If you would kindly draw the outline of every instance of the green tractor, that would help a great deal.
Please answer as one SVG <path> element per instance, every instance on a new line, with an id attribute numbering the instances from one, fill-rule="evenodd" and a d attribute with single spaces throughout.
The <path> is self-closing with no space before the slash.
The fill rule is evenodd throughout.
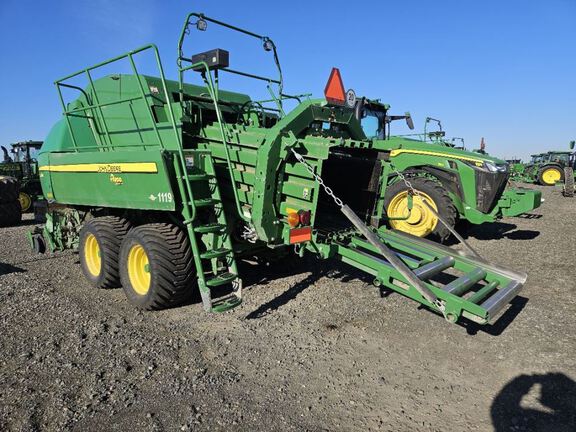
<path id="1" fill-rule="evenodd" d="M 35 202 L 42 197 L 42 193 L 37 165 L 37 155 L 42 145 L 42 141 L 25 141 L 12 144 L 9 152 L 5 146 L 0 146 L 3 152 L 3 161 L 0 165 L 0 175 L 4 175 L 13 177 L 17 179 L 20 186 L 18 198 L 19 199 L 22 213 L 26 213 L 32 211 Z"/>
<path id="2" fill-rule="evenodd" d="M 541 203 L 541 192 L 523 188 L 507 188 L 510 173 L 507 162 L 481 153 L 471 152 L 443 144 L 431 147 L 430 141 L 415 140 L 409 136 L 394 136 L 390 134 L 389 105 L 365 99 L 358 102 L 365 107 L 362 121 L 366 135 L 374 139 L 375 147 L 381 152 L 379 157 L 390 162 L 391 172 L 384 192 L 380 197 L 382 205 L 374 217 L 376 226 L 386 220 L 389 226 L 419 237 L 430 237 L 443 240 L 453 234 L 456 223 L 461 220 L 474 224 L 493 222 L 503 217 L 517 216 L 539 207 Z M 443 132 L 439 124 L 439 134 L 434 134 L 432 139 L 443 142 Z M 408 211 L 409 199 L 412 206 L 410 217 L 404 218 Z M 393 119 L 410 118 L 406 116 L 393 116 Z M 431 136 L 429 131 L 424 136 Z"/>
<path id="3" fill-rule="evenodd" d="M 569 151 L 548 151 L 543 157 L 538 167 L 536 174 L 535 179 L 539 184 L 547 186 L 553 186 L 559 182 L 563 182 L 565 177 L 565 168 L 573 168 L 572 162 L 573 154 Z"/>
<path id="4" fill-rule="evenodd" d="M 46 139 L 38 158 L 43 192 L 49 203 L 46 224 L 29 235 L 35 250 L 78 249 L 82 271 L 94 288 L 122 287 L 130 303 L 139 308 L 151 310 L 177 306 L 199 291 L 205 311 L 218 312 L 236 307 L 242 302 L 242 276 L 238 262 L 244 258 L 315 255 L 318 259 L 337 259 L 368 274 L 377 286 L 386 287 L 412 299 L 454 322 L 462 318 L 483 324 L 495 320 L 522 287 L 527 276 L 489 263 L 472 252 L 467 254 L 385 227 L 387 189 L 393 189 L 392 200 L 402 193 L 403 179 L 433 197 L 436 190 L 449 208 L 451 197 L 460 197 L 462 214 L 479 219 L 496 217 L 499 212 L 518 208 L 500 190 L 508 175 L 498 161 L 454 149 L 430 150 L 430 145 L 399 138 L 382 139 L 381 133 L 368 136 L 362 124 L 372 116 L 380 127 L 387 123 L 387 106 L 345 92 L 337 69 L 333 69 L 323 100 L 285 94 L 276 44 L 268 37 L 195 13 L 187 15 L 178 44 L 178 80 L 166 80 L 157 47 L 148 45 L 55 81 L 63 107 L 63 118 L 56 123 Z M 222 48 L 191 55 L 186 45 L 194 30 L 206 31 L 212 24 L 254 39 L 272 56 L 279 75 L 272 77 L 230 68 L 229 53 Z M 229 74 L 262 83 L 271 98 L 256 101 L 248 95 L 219 88 Z M 142 75 L 137 71 L 138 56 L 151 55 L 157 66 L 157 75 Z M 119 62 L 127 62 L 133 73 L 94 77 L 104 65 L 108 70 Z M 406 211 L 394 208 L 396 220 L 409 219 L 418 211 L 415 197 L 408 197 Z M 76 99 L 67 102 L 62 91 L 77 91 Z M 297 101 L 293 110 L 285 112 L 286 101 Z M 200 85 L 183 81 L 193 73 Z M 76 83 L 83 76 L 88 84 L 82 88 Z"/>

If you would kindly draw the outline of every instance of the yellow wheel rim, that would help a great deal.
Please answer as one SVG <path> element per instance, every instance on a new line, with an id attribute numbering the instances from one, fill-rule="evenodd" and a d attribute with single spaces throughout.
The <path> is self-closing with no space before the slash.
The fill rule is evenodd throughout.
<path id="1" fill-rule="evenodd" d="M 101 264 L 100 247 L 96 238 L 93 234 L 88 234 L 84 246 L 84 256 L 87 267 L 90 274 L 96 277 L 100 275 L 101 269 Z"/>
<path id="2" fill-rule="evenodd" d="M 149 292 L 151 277 L 149 266 L 149 259 L 144 249 L 141 245 L 137 244 L 130 249 L 128 256 L 128 273 L 131 285 L 135 292 L 140 295 L 145 295 Z"/>
<path id="3" fill-rule="evenodd" d="M 560 171 L 554 168 L 550 168 L 545 170 L 542 175 L 542 179 L 545 184 L 549 185 L 553 185 L 561 179 L 561 175 Z"/>
<path id="4" fill-rule="evenodd" d="M 19 194 L 19 199 L 21 206 L 22 212 L 26 212 L 30 207 L 32 203 L 32 201 L 31 197 L 27 193 L 21 192 Z"/>
<path id="5" fill-rule="evenodd" d="M 407 220 L 390 220 L 390 224 L 392 228 L 420 237 L 424 237 L 432 233 L 438 223 L 438 219 L 430 209 L 426 205 L 423 201 L 423 198 L 430 204 L 433 209 L 438 211 L 436 204 L 426 193 L 418 192 L 423 197 L 413 196 L 413 206 Z M 394 196 L 387 208 L 387 215 L 391 218 L 399 218 L 408 216 L 408 191 L 403 191 Z"/>

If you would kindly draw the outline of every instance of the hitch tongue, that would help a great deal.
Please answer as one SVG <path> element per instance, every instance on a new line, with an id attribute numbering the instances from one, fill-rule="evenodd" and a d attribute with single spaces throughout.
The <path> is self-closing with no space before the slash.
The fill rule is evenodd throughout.
<path id="1" fill-rule="evenodd" d="M 356 214 L 347 205 L 343 205 L 340 210 L 366 238 L 388 261 L 400 274 L 405 277 L 408 282 L 430 303 L 442 311 L 439 301 L 432 291 L 424 285 L 424 284 L 404 262 L 382 242 L 376 234 L 368 228 Z"/>

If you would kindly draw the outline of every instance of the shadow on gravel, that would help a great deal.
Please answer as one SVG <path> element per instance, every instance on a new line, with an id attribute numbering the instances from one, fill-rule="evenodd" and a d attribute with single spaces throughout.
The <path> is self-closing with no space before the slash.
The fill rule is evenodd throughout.
<path id="1" fill-rule="evenodd" d="M 528 219 L 539 219 L 543 217 L 543 215 L 541 214 L 523 214 L 516 216 L 517 218 Z"/>
<path id="2" fill-rule="evenodd" d="M 521 431 L 536 431 L 573 432 L 576 428 L 576 382 L 562 373 L 546 373 L 548 374 L 521 375 L 515 378 L 505 385 L 494 399 L 491 408 L 491 418 L 496 432 L 501 432 L 514 430 Z"/>
<path id="3" fill-rule="evenodd" d="M 513 240 L 530 240 L 535 238 L 540 235 L 540 231 L 530 230 L 517 230 L 517 225 L 503 222 L 495 222 L 493 223 L 473 226 L 469 226 L 461 235 L 465 238 L 474 238 L 478 240 L 495 240 L 505 238 Z M 455 239 L 452 242 L 457 243 Z"/>
<path id="4" fill-rule="evenodd" d="M 485 333 L 495 337 L 501 335 L 508 326 L 509 326 L 525 307 L 528 301 L 526 297 L 517 296 L 510 302 L 510 306 L 508 308 L 498 319 L 493 325 L 482 325 L 469 321 L 462 321 L 457 323 L 466 329 L 469 335 L 475 335 L 479 332 Z"/>
<path id="5" fill-rule="evenodd" d="M 26 270 L 22 268 L 6 263 L 1 263 L 0 261 L 0 276 L 12 273 L 21 273 L 26 272 Z"/>
<path id="6" fill-rule="evenodd" d="M 281 266 L 275 265 L 267 267 L 259 266 L 252 266 L 254 272 L 261 271 L 257 275 L 259 284 L 272 282 L 277 278 L 301 274 L 307 272 L 311 272 L 308 276 L 272 300 L 262 305 L 252 312 L 247 315 L 245 319 L 257 319 L 269 314 L 284 305 L 295 299 L 299 294 L 322 278 L 325 277 L 342 282 L 348 282 L 354 280 L 359 280 L 366 283 L 371 283 L 372 279 L 362 272 L 354 268 L 335 260 L 323 261 L 324 260 L 304 259 L 301 263 L 288 266 Z M 248 278 L 249 283 L 256 283 Z"/>

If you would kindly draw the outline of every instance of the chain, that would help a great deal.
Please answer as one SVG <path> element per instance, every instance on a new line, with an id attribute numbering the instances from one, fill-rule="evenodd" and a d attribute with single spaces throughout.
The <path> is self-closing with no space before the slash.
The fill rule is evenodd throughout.
<path id="1" fill-rule="evenodd" d="M 414 188 L 408 179 L 398 170 L 397 170 L 395 166 L 391 163 L 390 165 L 395 174 L 400 178 L 409 189 L 412 194 L 417 196 L 421 198 L 420 199 L 424 200 L 424 198 L 420 193 L 420 192 L 415 189 Z"/>
<path id="2" fill-rule="evenodd" d="M 319 175 L 315 173 L 314 168 L 306 162 L 303 156 L 291 148 L 290 149 L 298 161 L 304 165 L 310 173 L 315 179 L 323 188 L 327 195 L 331 197 L 339 208 L 342 208 L 344 205 L 341 199 L 336 196 L 330 187 L 327 186 Z"/>
<path id="3" fill-rule="evenodd" d="M 409 190 L 409 192 L 414 196 L 418 196 L 422 201 L 424 203 L 430 208 L 431 207 L 427 202 L 426 198 L 417 190 L 413 186 L 409 180 L 392 164 L 390 164 L 392 169 L 395 173 L 404 183 Z M 441 312 L 445 319 L 449 321 L 446 311 L 445 301 L 441 300 L 442 299 L 438 299 L 432 304 Z M 445 222 L 442 219 L 439 220 L 443 223 Z M 431 209 L 435 214 L 436 212 L 432 208 Z M 437 213 L 436 215 L 438 218 L 439 216 Z"/>

